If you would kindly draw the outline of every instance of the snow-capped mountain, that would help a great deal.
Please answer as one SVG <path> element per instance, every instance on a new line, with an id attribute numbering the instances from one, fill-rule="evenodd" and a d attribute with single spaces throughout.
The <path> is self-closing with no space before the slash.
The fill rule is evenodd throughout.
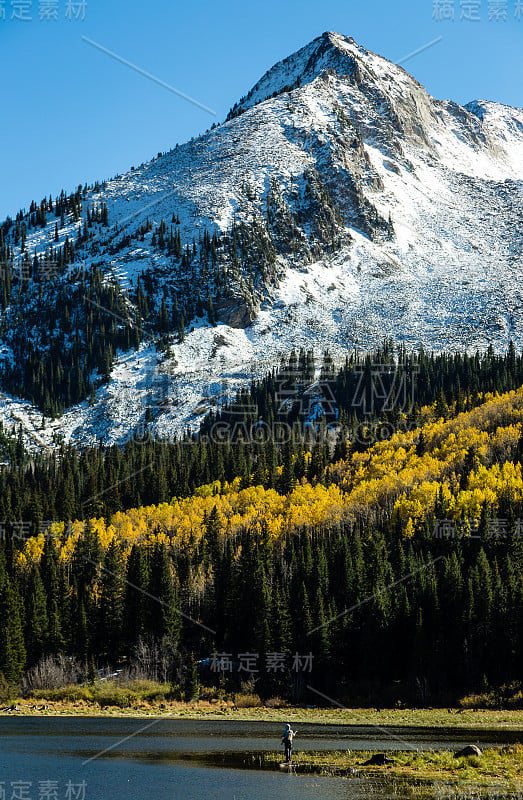
<path id="1" fill-rule="evenodd" d="M 3 305 L 1 358 L 11 373 L 1 412 L 3 420 L 21 420 L 38 447 L 58 431 L 77 441 L 122 441 L 143 424 L 147 404 L 147 429 L 164 436 L 196 423 L 205 410 L 296 346 L 339 354 L 355 346 L 362 349 L 378 344 L 385 337 L 428 348 L 505 348 L 510 340 L 523 347 L 522 249 L 523 110 L 477 100 L 464 107 L 435 99 L 406 71 L 337 33 L 326 33 L 274 67 L 233 107 L 226 121 L 197 138 L 102 185 L 80 190 L 69 203 L 22 215 L 3 226 L 5 260 L 15 275 L 29 269 L 31 275 Z M 42 428 L 42 413 L 26 398 L 42 403 L 47 367 L 34 361 L 33 376 L 20 374 L 27 341 L 37 353 L 63 348 L 63 374 L 70 356 L 83 374 L 78 397 L 91 393 L 91 400 L 78 403 Z M 86 322 L 89 302 L 105 318 L 115 357 L 108 367 L 109 383 L 97 382 L 103 367 L 83 354 L 93 320 Z M 53 319 L 54 331 L 39 324 L 39 312 L 66 296 L 76 297 L 65 321 Z M 111 300 L 110 307 L 88 291 L 82 277 L 95 264 Z M 46 262 L 59 264 L 52 280 L 43 280 Z M 122 335 L 129 321 L 139 334 L 132 343 Z"/>

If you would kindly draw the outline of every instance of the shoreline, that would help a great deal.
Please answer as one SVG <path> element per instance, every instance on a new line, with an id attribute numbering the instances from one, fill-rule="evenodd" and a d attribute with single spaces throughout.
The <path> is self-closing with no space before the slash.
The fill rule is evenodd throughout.
<path id="1" fill-rule="evenodd" d="M 453 710 L 450 714 L 448 709 L 346 709 L 281 707 L 275 708 L 263 706 L 238 708 L 226 704 L 202 701 L 186 704 L 177 702 L 157 704 L 139 704 L 126 707 L 111 706 L 101 707 L 93 703 L 18 699 L 12 706 L 0 711 L 0 717 L 32 717 L 36 719 L 44 717 L 133 718 L 140 719 L 144 718 L 258 722 L 279 723 L 283 720 L 300 724 L 363 727 L 383 727 L 448 730 L 493 731 L 520 732 L 523 741 L 523 710 Z"/>
<path id="2" fill-rule="evenodd" d="M 474 786 L 485 790 L 502 785 L 505 791 L 521 791 L 523 787 L 523 744 L 484 749 L 480 757 L 474 756 L 456 758 L 450 750 L 398 751 L 387 753 L 390 762 L 381 766 L 364 764 L 367 760 L 379 752 L 375 750 L 357 751 L 337 751 L 321 752 L 299 751 L 296 757 L 296 763 L 286 769 L 297 774 L 314 774 L 333 777 L 399 780 L 409 782 L 420 781 L 428 787 L 437 782 L 462 789 Z M 251 768 L 270 769 L 280 769 L 283 765 L 280 753 L 267 753 L 260 756 L 251 756 Z M 243 766 L 249 766 L 249 759 L 245 758 Z"/>

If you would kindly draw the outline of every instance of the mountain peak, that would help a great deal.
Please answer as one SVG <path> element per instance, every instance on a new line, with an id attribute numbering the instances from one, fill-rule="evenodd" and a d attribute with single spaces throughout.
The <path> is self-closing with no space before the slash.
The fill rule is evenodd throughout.
<path id="1" fill-rule="evenodd" d="M 272 66 L 247 94 L 234 106 L 232 117 L 264 100 L 301 85 L 309 83 L 326 70 L 331 69 L 341 75 L 352 76 L 356 66 L 355 56 L 358 52 L 367 53 L 364 49 L 359 47 L 352 38 L 332 31 L 326 31 L 296 52 Z"/>
<path id="2" fill-rule="evenodd" d="M 416 93 L 420 90 L 426 94 L 422 86 L 408 73 L 401 67 L 359 45 L 352 37 L 332 31 L 325 31 L 311 42 L 270 68 L 248 93 L 232 108 L 227 121 L 246 111 L 259 103 L 281 94 L 311 83 L 326 72 L 334 73 L 348 82 L 361 88 L 365 86 L 377 88 L 379 94 L 387 94 L 393 83 L 400 94 Z"/>
<path id="3" fill-rule="evenodd" d="M 436 100 L 399 66 L 357 44 L 352 38 L 328 31 L 270 69 L 231 113 L 231 121 L 93 189 L 33 205 L 30 213 L 4 225 L 3 267 L 14 274 L 1 318 L 4 333 L 0 355 L 3 388 L 38 404 L 44 412 L 77 403 L 75 409 L 38 436 L 50 444 L 56 430 L 82 442 L 124 441 L 131 427 L 138 430 L 170 381 L 169 399 L 147 429 L 159 434 L 187 430 L 204 408 L 227 398 L 229 390 L 216 389 L 226 379 L 232 390 L 255 360 L 271 366 L 285 350 L 304 348 L 344 355 L 347 348 L 377 347 L 385 335 L 432 349 L 504 345 L 510 337 L 523 344 L 523 299 L 519 290 L 523 246 L 520 178 L 523 164 L 523 111 L 480 100 L 466 107 Z M 92 331 L 101 330 L 114 363 L 92 344 Z M 15 399 L 2 416 L 5 422 L 21 412 Z M 97 391 L 92 403 L 82 403 L 92 385 Z M 85 302 L 99 311 L 93 324 Z M 28 402 L 27 420 L 40 418 Z M 53 311 L 51 340 L 47 307 Z M 72 324 L 81 334 L 71 337 Z"/>

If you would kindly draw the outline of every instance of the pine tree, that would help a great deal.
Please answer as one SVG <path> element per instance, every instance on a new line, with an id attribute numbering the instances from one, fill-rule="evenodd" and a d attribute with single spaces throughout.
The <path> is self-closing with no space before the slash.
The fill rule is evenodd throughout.
<path id="1" fill-rule="evenodd" d="M 133 544 L 128 561 L 125 585 L 123 622 L 123 641 L 126 652 L 129 656 L 134 650 L 139 640 L 146 634 L 146 612 L 145 593 L 148 588 L 148 570 L 143 548 Z"/>
<path id="2" fill-rule="evenodd" d="M 9 684 L 16 685 L 20 679 L 26 660 L 26 655 L 21 617 L 21 609 L 12 580 L 5 574 L 0 589 L 0 670 Z"/>
<path id="3" fill-rule="evenodd" d="M 110 543 L 105 555 L 103 567 L 100 576 L 100 592 L 98 637 L 98 651 L 104 655 L 112 665 L 116 663 L 120 655 L 122 631 L 124 591 L 123 586 L 123 571 L 122 558 L 119 545 L 114 538 Z"/>
<path id="4" fill-rule="evenodd" d="M 181 625 L 180 614 L 178 608 L 178 599 L 167 549 L 164 543 L 158 543 L 154 549 L 151 560 L 148 594 L 146 601 L 146 623 L 147 633 L 153 635 L 157 641 L 161 642 L 166 638 L 172 646 L 177 644 Z"/>
<path id="5" fill-rule="evenodd" d="M 159 323 L 160 331 L 166 333 L 169 331 L 169 316 L 166 305 L 165 296 L 162 299 L 160 314 L 160 318 Z"/>
<path id="6" fill-rule="evenodd" d="M 283 463 L 283 467 L 280 485 L 280 490 L 284 495 L 290 492 L 294 489 L 296 481 L 294 470 L 294 463 L 292 447 L 290 442 L 286 442 L 284 450 Z"/>
<path id="7" fill-rule="evenodd" d="M 210 293 L 209 293 L 207 306 L 209 323 L 214 326 L 216 325 L 216 321 L 213 303 L 212 298 Z"/>
<path id="8" fill-rule="evenodd" d="M 179 316 L 178 331 L 177 329 L 178 335 L 178 339 L 181 344 L 184 341 L 185 337 L 185 333 L 184 316 L 182 311 Z"/>
<path id="9" fill-rule="evenodd" d="M 194 656 L 191 652 L 189 664 L 186 670 L 184 685 L 184 698 L 186 702 L 191 702 L 191 701 L 199 698 L 200 687 L 198 675 L 197 664 Z"/>
<path id="10" fill-rule="evenodd" d="M 48 620 L 45 591 L 38 568 L 34 566 L 31 572 L 28 589 L 28 594 L 26 604 L 26 628 L 25 639 L 28 665 L 32 666 L 38 662 L 44 654 L 48 636 Z"/>

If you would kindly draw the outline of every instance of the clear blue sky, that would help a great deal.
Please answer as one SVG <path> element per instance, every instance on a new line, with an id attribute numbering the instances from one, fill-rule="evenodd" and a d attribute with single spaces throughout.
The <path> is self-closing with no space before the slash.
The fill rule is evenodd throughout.
<path id="1" fill-rule="evenodd" d="M 214 118 L 82 41 L 84 35 L 217 111 L 218 121 L 272 64 L 325 31 L 334 30 L 349 35 L 371 50 L 395 61 L 441 35 L 444 40 L 403 65 L 437 98 L 451 98 L 462 104 L 480 97 L 523 107 L 523 7 L 519 21 L 514 14 L 519 0 L 506 0 L 507 21 L 488 21 L 489 13 L 504 0 L 481 0 L 478 21 L 460 21 L 460 0 L 453 0 L 456 20 L 433 20 L 434 3 L 444 0 L 320 0 L 266 0 L 262 3 L 228 0 L 178 3 L 171 0 L 153 0 L 147 3 L 130 0 L 87 0 L 84 19 L 66 19 L 68 0 L 0 0 L 0 59 L 2 82 L 0 185 L 0 220 L 48 194 L 73 189 L 77 184 L 111 177 L 207 129 Z M 57 9 L 58 20 L 39 20 L 44 7 Z M 13 13 L 33 16 L 29 22 L 11 18 Z"/>

